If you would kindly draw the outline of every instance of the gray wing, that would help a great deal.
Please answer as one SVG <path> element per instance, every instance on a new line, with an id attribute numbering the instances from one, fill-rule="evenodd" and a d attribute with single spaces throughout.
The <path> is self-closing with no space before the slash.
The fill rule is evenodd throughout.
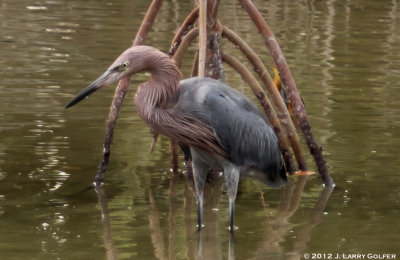
<path id="1" fill-rule="evenodd" d="M 211 127 L 232 162 L 239 166 L 254 167 L 263 171 L 272 171 L 276 172 L 280 169 L 282 164 L 280 152 L 276 136 L 271 126 L 255 105 L 247 98 L 237 91 L 229 87 L 222 82 L 207 78 L 190 78 L 181 82 L 182 90 L 177 106 L 186 113 L 188 113 L 202 121 Z"/>

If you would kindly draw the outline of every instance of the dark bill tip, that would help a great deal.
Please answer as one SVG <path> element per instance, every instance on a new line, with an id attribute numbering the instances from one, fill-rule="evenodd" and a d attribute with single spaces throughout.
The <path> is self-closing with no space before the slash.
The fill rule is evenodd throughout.
<path id="1" fill-rule="evenodd" d="M 86 88 L 82 91 L 74 98 L 65 106 L 66 109 L 74 105 L 79 102 L 83 99 L 90 95 L 91 93 L 95 92 L 98 88 L 97 89 L 95 85 L 94 87 L 92 83 L 91 85 Z"/>
<path id="2" fill-rule="evenodd" d="M 83 90 L 65 106 L 66 109 L 74 105 L 82 100 L 87 97 L 94 92 L 104 86 L 106 81 L 111 74 L 112 71 L 107 70 L 102 76 L 101 76 L 86 88 Z"/>

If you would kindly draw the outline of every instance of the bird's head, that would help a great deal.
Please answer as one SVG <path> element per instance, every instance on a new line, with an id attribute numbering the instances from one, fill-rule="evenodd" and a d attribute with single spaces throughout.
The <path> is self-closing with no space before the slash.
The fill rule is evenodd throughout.
<path id="1" fill-rule="evenodd" d="M 136 46 L 130 48 L 123 52 L 105 72 L 97 79 L 91 83 L 88 87 L 83 90 L 64 107 L 68 108 L 74 105 L 94 92 L 102 87 L 111 85 L 117 82 L 121 79 L 125 77 L 129 77 L 134 74 L 142 70 L 146 67 L 146 61 L 145 57 L 147 53 L 156 51 L 160 52 L 158 50 L 152 47 L 148 46 Z"/>

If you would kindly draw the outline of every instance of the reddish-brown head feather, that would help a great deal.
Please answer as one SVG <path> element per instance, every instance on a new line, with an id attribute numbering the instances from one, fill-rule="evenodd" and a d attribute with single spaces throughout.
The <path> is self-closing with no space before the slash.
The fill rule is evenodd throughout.
<path id="1" fill-rule="evenodd" d="M 140 60 L 139 64 L 142 66 L 141 70 L 151 70 L 152 76 L 150 80 L 140 85 L 135 95 L 135 102 L 138 113 L 154 130 L 166 136 L 198 149 L 209 152 L 211 154 L 222 157 L 227 156 L 220 144 L 212 129 L 204 123 L 174 106 L 180 93 L 180 84 L 181 74 L 179 69 L 175 64 L 170 57 L 154 48 L 147 47 L 151 49 L 144 50 L 135 58 Z"/>

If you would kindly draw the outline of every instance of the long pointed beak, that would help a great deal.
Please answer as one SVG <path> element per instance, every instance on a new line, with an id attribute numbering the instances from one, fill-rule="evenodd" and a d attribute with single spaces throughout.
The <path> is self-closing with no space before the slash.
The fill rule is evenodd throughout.
<path id="1" fill-rule="evenodd" d="M 112 76 L 112 70 L 107 70 L 106 72 L 93 82 L 86 88 L 83 90 L 64 107 L 68 108 L 74 105 L 79 102 L 83 99 L 87 97 L 94 92 L 104 86 L 112 84 L 114 80 Z"/>

